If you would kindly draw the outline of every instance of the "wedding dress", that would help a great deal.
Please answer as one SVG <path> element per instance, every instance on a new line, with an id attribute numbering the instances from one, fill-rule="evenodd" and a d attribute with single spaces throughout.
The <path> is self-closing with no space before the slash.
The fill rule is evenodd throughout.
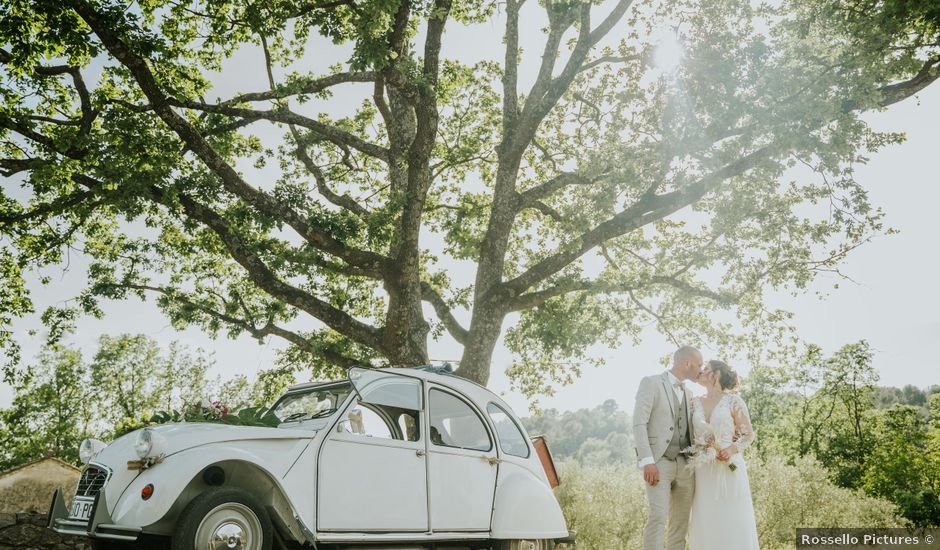
<path id="1" fill-rule="evenodd" d="M 695 467 L 695 486 L 690 521 L 690 550 L 758 550 L 759 546 L 754 512 L 746 465 L 742 453 L 733 454 L 730 461 L 736 467 L 733 471 L 727 461 L 709 460 L 692 460 Z M 745 401 L 738 394 L 728 393 L 723 395 L 707 420 L 700 397 L 693 399 L 693 412 L 692 417 L 697 443 L 704 441 L 709 435 L 713 436 L 721 450 L 733 444 L 741 451 L 753 441 L 754 435 Z"/>

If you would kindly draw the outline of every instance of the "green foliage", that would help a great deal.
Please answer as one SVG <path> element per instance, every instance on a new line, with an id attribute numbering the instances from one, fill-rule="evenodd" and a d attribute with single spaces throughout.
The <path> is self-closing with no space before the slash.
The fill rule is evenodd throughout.
<path id="1" fill-rule="evenodd" d="M 862 485 L 869 492 L 897 503 L 904 516 L 920 527 L 935 527 L 940 525 L 940 458 L 936 452 L 936 442 L 940 434 L 940 430 L 933 428 L 932 432 L 928 431 L 928 425 L 917 413 L 915 408 L 904 405 L 896 405 L 882 414 L 878 420 L 876 443 L 870 454 Z"/>
<path id="2" fill-rule="evenodd" d="M 55 456 L 67 461 L 78 462 L 78 445 L 92 430 L 93 415 L 94 389 L 89 382 L 88 367 L 83 361 L 80 353 L 57 344 L 48 347 L 42 351 L 37 360 L 13 385 L 15 395 L 10 408 L 0 411 L 0 438 L 3 442 L 0 452 L 0 470 L 47 455 Z"/>
<path id="3" fill-rule="evenodd" d="M 155 411 L 194 402 L 204 397 L 207 387 L 206 373 L 209 366 L 208 358 L 201 352 L 193 356 L 173 342 L 164 357 L 156 341 L 144 335 L 122 335 L 117 337 L 103 336 L 98 341 L 99 347 L 91 362 L 90 369 L 90 382 L 99 392 L 96 415 L 99 420 L 108 425 L 116 425 L 127 419 L 140 418 Z"/>
<path id="4" fill-rule="evenodd" d="M 61 2 L 15 0 L 0 8 L 0 173 L 14 183 L 0 192 L 0 345 L 15 363 L 17 347 L 6 327 L 33 308 L 25 274 L 64 262 L 66 250 L 78 249 L 88 259 L 87 284 L 73 308 L 53 309 L 42 317 L 56 336 L 81 314 L 102 315 L 101 301 L 148 295 L 176 327 L 197 326 L 211 334 L 283 337 L 289 344 L 278 366 L 325 377 L 352 365 L 427 364 L 428 339 L 448 334 L 465 345 L 460 369 L 485 384 L 502 322 L 519 315 L 507 333 L 513 383 L 530 395 L 574 378 L 592 346 L 637 338 L 649 323 L 675 341 L 708 341 L 718 350 L 748 350 L 755 358 L 790 344 L 786 313 L 766 309 L 767 289 L 803 290 L 821 272 L 832 272 L 852 249 L 889 230 L 854 176 L 853 167 L 903 136 L 873 131 L 859 115 L 911 97 L 938 77 L 938 15 L 933 3 L 896 0 L 792 0 L 756 5 L 750 0 L 666 0 L 655 7 L 627 1 L 530 3 L 463 0 L 298 2 L 120 0 Z M 445 27 L 506 27 L 505 45 L 519 50 L 490 59 L 452 60 Z M 681 65 L 670 73 L 650 61 L 658 34 L 674 27 L 685 50 Z M 545 64 L 531 87 L 522 89 L 516 60 L 535 51 Z M 245 94 L 219 88 L 229 69 L 238 71 Z M 326 69 L 314 63 L 335 53 L 347 61 Z M 797 164 L 809 168 L 784 185 L 780 177 Z M 280 373 L 258 397 L 268 397 L 287 377 Z M 452 277 L 455 264 L 477 269 L 471 277 Z M 425 319 L 424 301 L 434 306 L 435 317 Z"/>
<path id="5" fill-rule="evenodd" d="M 825 357 L 819 347 L 809 346 L 797 366 L 786 369 L 757 368 L 750 377 L 744 394 L 755 411 L 753 424 L 761 429 L 762 436 L 758 448 L 765 454 L 780 451 L 800 456 L 813 455 L 833 472 L 835 482 L 846 487 L 859 487 L 868 455 L 874 443 L 872 425 L 878 376 L 871 363 L 872 355 L 867 342 L 863 341 L 843 347 L 831 357 Z"/>
<path id="6" fill-rule="evenodd" d="M 237 375 L 227 380 L 220 385 L 218 392 L 219 401 L 232 409 L 237 409 L 259 404 L 273 404 L 274 400 L 283 394 L 287 387 L 297 382 L 293 369 L 286 367 L 279 367 L 274 369 L 262 370 L 252 385 L 244 375 Z"/>
<path id="7" fill-rule="evenodd" d="M 646 496 L 642 480 L 634 464 L 604 464 L 582 465 L 575 461 L 567 461 L 558 465 L 562 483 L 555 491 L 564 513 L 569 529 L 577 531 L 578 547 L 590 550 L 613 550 L 640 549 L 642 544 L 642 534 L 646 521 Z"/>
<path id="8" fill-rule="evenodd" d="M 116 337 L 103 336 L 91 361 L 84 360 L 80 352 L 60 343 L 46 346 L 28 368 L 18 371 L 13 387 L 14 397 L 10 407 L 0 411 L 0 437 L 5 443 L 0 449 L 0 470 L 50 454 L 77 463 L 79 442 L 86 437 L 95 437 L 107 441 L 148 424 L 160 409 L 180 409 L 203 398 L 211 390 L 205 375 L 212 361 L 200 350 L 193 352 L 173 342 L 164 354 L 154 340 L 142 335 L 121 335 Z M 255 409 L 229 422 L 234 423 L 270 425 L 270 420 L 262 411 Z"/>
<path id="9" fill-rule="evenodd" d="M 761 546 L 771 548 L 792 548 L 795 529 L 799 527 L 848 527 L 869 528 L 902 527 L 909 524 L 895 504 L 887 500 L 866 494 L 860 490 L 840 487 L 831 481 L 829 470 L 811 457 L 799 458 L 791 461 L 781 456 L 761 460 L 749 459 L 748 468 L 754 501 Z"/>
<path id="10" fill-rule="evenodd" d="M 143 425 L 156 424 L 161 424 L 173 422 L 193 422 L 214 423 L 241 426 L 277 427 L 281 421 L 270 409 L 263 407 L 247 407 L 231 412 L 228 408 L 217 402 L 209 404 L 198 404 L 187 406 L 182 410 L 160 411 L 150 417 Z"/>
<path id="11" fill-rule="evenodd" d="M 890 500 L 897 505 L 901 514 L 917 526 L 940 526 L 938 511 L 940 456 L 936 451 L 940 430 L 936 420 L 940 402 L 934 386 L 925 391 L 911 386 L 900 388 L 880 388 L 876 386 L 878 377 L 871 364 L 871 352 L 865 341 L 845 346 L 829 358 L 818 348 L 810 346 L 798 367 L 779 368 L 761 367 L 754 370 L 748 378 L 744 393 L 753 414 L 752 421 L 758 434 L 756 448 L 762 457 L 812 457 L 825 467 L 830 479 L 840 486 L 852 489 L 863 489 L 869 494 Z"/>

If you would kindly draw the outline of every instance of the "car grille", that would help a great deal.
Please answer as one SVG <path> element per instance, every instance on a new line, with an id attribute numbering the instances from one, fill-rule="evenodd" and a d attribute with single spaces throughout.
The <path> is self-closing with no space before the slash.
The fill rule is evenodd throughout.
<path id="1" fill-rule="evenodd" d="M 102 466 L 89 465 L 82 473 L 77 486 L 76 496 L 81 496 L 94 497 L 101 491 L 110 476 L 111 471 Z"/>

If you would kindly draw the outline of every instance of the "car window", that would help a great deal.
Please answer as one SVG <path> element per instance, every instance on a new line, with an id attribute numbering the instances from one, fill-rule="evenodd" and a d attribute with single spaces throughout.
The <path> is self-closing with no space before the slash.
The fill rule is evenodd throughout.
<path id="1" fill-rule="evenodd" d="M 362 402 L 411 410 L 423 410 L 421 381 L 416 379 L 377 370 L 354 368 L 350 370 L 349 378 L 352 382 Z"/>
<path id="2" fill-rule="evenodd" d="M 341 426 L 344 431 L 350 434 L 373 438 L 412 441 L 419 441 L 419 411 L 412 411 L 393 407 L 381 406 L 355 400 L 352 405 L 347 411 Z"/>
<path id="3" fill-rule="evenodd" d="M 495 426 L 500 445 L 503 451 L 507 454 L 524 458 L 528 457 L 530 452 L 526 439 L 519 427 L 508 413 L 498 405 L 491 403 L 487 407 L 487 412 Z"/>
<path id="4" fill-rule="evenodd" d="M 492 443 L 482 420 L 467 403 L 453 395 L 436 389 L 432 389 L 429 397 L 430 421 L 430 434 L 431 442 L 438 446 L 452 447 L 475 450 L 487 451 L 492 449 Z"/>
<path id="5" fill-rule="evenodd" d="M 272 412 L 282 421 L 295 420 L 302 420 L 314 417 L 322 417 L 333 413 L 346 399 L 353 389 L 349 384 L 291 392 L 280 399 L 272 408 Z"/>

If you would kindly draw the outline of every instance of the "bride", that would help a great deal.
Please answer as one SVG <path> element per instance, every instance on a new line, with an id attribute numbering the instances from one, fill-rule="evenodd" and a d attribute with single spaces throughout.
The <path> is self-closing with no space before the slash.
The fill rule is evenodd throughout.
<path id="1" fill-rule="evenodd" d="M 692 421 L 694 426 L 696 454 L 690 464 L 695 466 L 695 485 L 690 522 L 690 550 L 759 550 L 759 545 L 746 465 L 741 452 L 755 439 L 746 404 L 740 396 L 730 392 L 737 386 L 738 377 L 735 371 L 724 362 L 711 360 L 702 371 L 696 381 L 708 390 L 705 396 L 694 398 L 692 405 Z"/>

